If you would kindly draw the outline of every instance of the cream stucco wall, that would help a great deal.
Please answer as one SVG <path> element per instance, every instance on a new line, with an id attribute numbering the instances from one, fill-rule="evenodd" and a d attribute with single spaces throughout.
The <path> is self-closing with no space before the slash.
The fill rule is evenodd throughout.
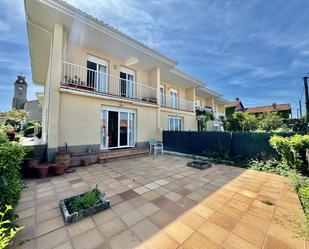
<path id="1" fill-rule="evenodd" d="M 161 115 L 160 124 L 162 128 L 162 130 L 168 130 L 168 118 L 169 116 L 182 117 L 183 119 L 183 130 L 186 131 L 196 131 L 197 129 L 197 123 L 195 115 L 195 113 L 186 112 L 182 111 L 172 110 L 165 108 L 160 108 L 161 110 Z"/>
<path id="2" fill-rule="evenodd" d="M 63 146 L 65 142 L 70 146 L 79 145 L 100 144 L 100 120 L 101 106 L 103 105 L 112 107 L 125 108 L 137 111 L 136 112 L 136 142 L 146 142 L 151 138 L 156 138 L 156 107 L 141 106 L 133 104 L 116 101 L 92 97 L 75 95 L 68 93 L 61 93 L 60 104 L 59 133 L 59 146 Z"/>
<path id="3" fill-rule="evenodd" d="M 121 66 L 135 71 L 136 78 L 136 82 L 141 83 L 146 85 L 150 85 L 150 76 L 148 75 L 153 72 L 144 70 L 133 65 L 129 66 L 125 66 L 125 61 L 118 60 L 110 55 L 104 54 L 100 52 L 95 50 L 67 40 L 66 51 L 64 53 L 64 57 L 66 61 L 85 67 L 87 66 L 87 59 L 88 55 L 93 56 L 108 62 L 108 73 L 115 76 L 119 77 L 120 71 Z"/>

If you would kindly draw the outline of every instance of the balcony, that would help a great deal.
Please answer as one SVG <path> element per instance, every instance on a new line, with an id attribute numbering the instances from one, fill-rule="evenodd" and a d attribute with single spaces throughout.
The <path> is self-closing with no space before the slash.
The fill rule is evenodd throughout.
<path id="1" fill-rule="evenodd" d="M 62 61 L 62 70 L 61 87 L 94 94 L 99 95 L 119 98 L 124 99 L 146 102 L 153 104 L 157 104 L 157 97 L 156 99 L 157 90 L 156 88 L 130 80 L 124 79 L 113 75 L 107 74 L 103 72 L 97 71 L 78 65 L 70 63 L 71 62 Z"/>
<path id="2" fill-rule="evenodd" d="M 165 95 L 161 95 L 160 104 L 161 108 L 162 107 L 179 110 L 186 111 L 194 112 L 194 102 L 182 98 L 176 97 L 177 98 L 167 95 L 163 94 Z"/>

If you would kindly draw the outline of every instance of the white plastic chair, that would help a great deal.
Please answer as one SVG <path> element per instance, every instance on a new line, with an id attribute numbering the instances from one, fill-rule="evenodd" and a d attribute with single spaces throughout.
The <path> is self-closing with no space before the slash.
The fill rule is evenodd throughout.
<path id="1" fill-rule="evenodd" d="M 157 154 L 157 152 L 161 152 L 162 155 L 163 153 L 163 145 L 160 141 L 159 143 L 156 139 L 150 139 L 149 142 L 150 149 L 150 153 L 151 155 L 153 150 L 155 157 Z"/>

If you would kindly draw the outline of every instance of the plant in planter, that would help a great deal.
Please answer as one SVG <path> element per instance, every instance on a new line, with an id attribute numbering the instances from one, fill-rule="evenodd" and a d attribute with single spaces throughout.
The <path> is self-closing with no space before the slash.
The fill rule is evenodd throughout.
<path id="1" fill-rule="evenodd" d="M 66 146 L 66 150 L 64 151 L 60 151 L 56 152 L 55 157 L 55 162 L 59 164 L 60 163 L 64 163 L 66 166 L 66 170 L 69 167 L 71 154 L 68 150 L 67 152 L 67 144 Z"/>
<path id="2" fill-rule="evenodd" d="M 22 168 L 22 172 L 24 177 L 28 177 L 33 175 L 33 169 L 37 166 L 39 165 L 39 158 L 35 156 L 35 151 L 33 146 L 25 146 L 24 149 L 26 156 L 25 156 Z"/>
<path id="3" fill-rule="evenodd" d="M 206 161 L 200 160 L 193 160 L 195 161 L 188 162 L 187 165 L 188 166 L 199 169 L 204 169 L 202 170 L 212 167 L 212 164 Z"/>
<path id="4" fill-rule="evenodd" d="M 67 164 L 61 163 L 54 163 L 56 164 L 51 164 L 50 167 L 51 171 L 55 176 L 59 176 L 64 174 L 65 173 L 66 165 Z"/>
<path id="5" fill-rule="evenodd" d="M 90 162 L 90 158 L 83 158 L 82 161 L 82 165 L 86 167 L 87 166 L 89 166 Z"/>
<path id="6" fill-rule="evenodd" d="M 96 187 L 95 189 L 67 198 L 63 200 L 60 200 L 59 205 L 66 225 L 71 224 L 83 218 L 99 212 L 109 208 L 110 202 L 100 190 Z"/>
<path id="7" fill-rule="evenodd" d="M 47 163 L 45 164 L 40 164 L 34 167 L 36 171 L 36 173 L 39 178 L 43 178 L 47 177 L 49 170 L 50 166 L 51 165 Z"/>
<path id="8" fill-rule="evenodd" d="M 15 129 L 8 129 L 6 133 L 7 137 L 9 141 L 14 141 L 16 133 L 14 130 Z"/>

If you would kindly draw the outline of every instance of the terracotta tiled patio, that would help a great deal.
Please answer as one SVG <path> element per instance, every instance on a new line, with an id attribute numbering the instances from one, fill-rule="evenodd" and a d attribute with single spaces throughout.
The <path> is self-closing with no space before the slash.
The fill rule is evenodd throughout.
<path id="1" fill-rule="evenodd" d="M 28 180 L 18 207 L 19 223 L 27 227 L 15 239 L 15 248 L 35 248 L 39 249 L 62 248 L 90 249 L 101 248 L 124 249 L 129 248 L 168 249 L 179 248 L 183 249 L 242 248 L 263 248 L 267 249 L 306 248 L 305 242 L 294 228 L 304 216 L 297 196 L 290 187 L 286 178 L 270 174 L 221 165 L 216 165 L 204 171 L 186 167 L 187 158 L 163 155 L 155 159 L 149 156 L 112 161 L 107 163 L 92 165 L 86 168 L 78 167 L 76 172 L 62 176 L 33 180 Z M 112 208 L 69 226 L 65 226 L 58 206 L 58 200 L 97 186 L 110 198 Z M 18 241 L 21 245 L 17 246 Z"/>

